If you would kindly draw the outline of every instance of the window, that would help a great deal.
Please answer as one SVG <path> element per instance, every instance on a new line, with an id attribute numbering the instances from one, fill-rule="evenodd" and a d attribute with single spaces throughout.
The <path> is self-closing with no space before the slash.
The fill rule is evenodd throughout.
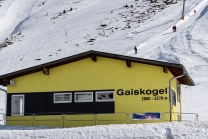
<path id="1" fill-rule="evenodd" d="M 54 103 L 68 103 L 72 102 L 72 94 L 70 93 L 54 93 Z"/>
<path id="2" fill-rule="evenodd" d="M 75 93 L 75 102 L 93 102 L 93 92 L 81 92 L 79 93 Z"/>
<path id="3" fill-rule="evenodd" d="M 180 84 L 177 83 L 177 100 L 180 104 L 180 99 L 181 91 Z"/>
<path id="4" fill-rule="evenodd" d="M 176 107 L 176 93 L 172 88 L 172 105 L 175 105 Z"/>
<path id="5" fill-rule="evenodd" d="M 11 104 L 12 102 L 11 107 L 11 115 L 13 116 L 17 116 L 24 115 L 24 95 L 12 95 L 12 99 Z"/>
<path id="6" fill-rule="evenodd" d="M 104 91 L 100 92 L 96 92 L 96 100 L 97 102 L 106 101 L 114 101 L 114 92 L 112 91 Z"/>

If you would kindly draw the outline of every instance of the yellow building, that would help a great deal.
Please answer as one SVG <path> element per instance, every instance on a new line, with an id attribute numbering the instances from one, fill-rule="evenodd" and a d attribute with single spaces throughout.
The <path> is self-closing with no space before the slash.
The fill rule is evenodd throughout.
<path id="1" fill-rule="evenodd" d="M 182 100 L 181 84 L 193 86 L 194 83 L 185 69 L 182 64 L 177 64 L 138 58 L 101 52 L 95 51 L 87 51 L 82 53 L 61 59 L 40 65 L 0 76 L 0 84 L 7 87 L 7 112 L 6 121 L 7 125 L 17 125 L 38 126 L 42 125 L 56 127 L 68 127 L 92 125 L 110 124 L 133 123 L 161 122 L 170 121 L 180 121 L 182 118 L 181 114 Z"/>

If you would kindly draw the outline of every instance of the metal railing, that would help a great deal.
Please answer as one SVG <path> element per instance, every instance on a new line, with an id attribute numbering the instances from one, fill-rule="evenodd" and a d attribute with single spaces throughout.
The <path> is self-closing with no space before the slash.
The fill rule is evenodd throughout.
<path id="1" fill-rule="evenodd" d="M 8 113 L 3 115 L 6 115 L 4 117 L 6 118 L 3 120 L 10 121 L 32 121 L 33 119 L 33 114 L 31 113 L 24 113 L 24 115 L 18 115 L 15 113 Z M 25 117 L 26 115 L 28 118 L 27 120 Z M 8 117 L 7 115 L 12 115 Z"/>
<path id="2" fill-rule="evenodd" d="M 87 123 L 91 125 L 102 125 L 102 123 L 106 123 L 105 122 L 110 124 L 114 122 L 115 123 L 128 123 L 126 124 L 137 123 L 142 122 L 142 123 L 155 121 L 157 121 L 153 119 L 143 120 L 144 119 L 137 120 L 133 119 L 133 114 L 136 113 L 151 113 L 149 112 L 134 112 L 128 113 L 124 112 L 110 113 L 98 113 L 100 114 L 92 113 L 76 113 L 68 112 L 64 113 L 58 112 L 53 112 L 49 113 L 28 113 L 24 115 L 19 115 L 11 116 L 14 114 L 10 113 L 0 113 L 0 121 L 15 122 L 19 121 L 20 122 L 25 122 L 29 123 L 26 125 L 31 126 L 39 126 L 38 122 L 39 123 L 49 122 L 58 122 L 61 128 L 62 127 L 68 127 L 73 123 L 71 122 L 77 123 L 75 122 Z M 157 119 L 158 122 L 165 122 L 169 121 L 170 114 L 170 112 L 163 112 L 165 113 L 160 112 L 160 117 L 159 120 Z M 198 113 L 182 113 L 174 112 L 173 115 L 191 115 L 195 116 L 195 121 L 198 121 Z M 185 121 L 187 120 L 182 120 L 178 117 L 172 120 L 175 121 Z M 151 112 L 154 113 L 159 113 L 159 112 Z M 192 120 L 188 119 L 190 120 L 188 121 L 194 121 Z"/>
<path id="3" fill-rule="evenodd" d="M 125 123 L 129 124 L 129 113 L 123 112 L 118 112 L 116 113 L 105 113 L 95 114 L 95 119 L 96 117 L 95 121 L 96 123 L 101 122 L 101 123 L 106 122 L 121 123 Z M 116 118 L 113 116 L 117 116 Z M 106 118 L 101 117 L 103 116 Z"/>
<path id="4" fill-rule="evenodd" d="M 48 113 L 33 113 L 33 119 L 36 121 L 59 121 L 63 120 L 63 113 L 59 112 L 52 112 Z M 47 116 L 48 118 L 46 119 L 40 118 L 38 120 L 38 117 L 44 117 L 42 116 Z M 58 116 L 56 115 L 61 116 L 57 119 L 58 118 L 54 118 L 54 116 Z M 49 117 L 53 117 L 52 118 L 49 118 Z"/>
<path id="5" fill-rule="evenodd" d="M 95 121 L 96 117 L 96 114 L 88 113 L 77 113 L 67 112 L 63 114 L 64 119 L 63 120 L 63 127 L 65 127 L 65 123 L 68 122 L 90 122 L 94 123 L 95 126 L 96 124 L 96 119 Z M 91 116 L 93 117 L 84 119 L 73 118 L 76 116 L 81 116 L 83 117 L 86 116 L 84 117 Z M 69 117 L 71 118 L 68 118 Z"/>
<path id="6" fill-rule="evenodd" d="M 195 121 L 198 121 L 198 117 L 199 117 L 198 113 L 186 113 L 172 112 L 173 117 L 172 120 L 173 121 L 180 121 L 178 122 L 182 121 L 193 121 L 193 119 L 195 119 Z M 166 120 L 166 117 L 165 119 L 166 115 L 170 116 L 170 112 L 164 112 L 163 115 L 163 121 L 168 121 L 170 120 Z M 195 118 L 190 118 L 192 119 L 189 118 L 188 120 L 185 118 L 184 119 L 184 115 L 193 115 L 194 117 Z M 183 115 L 183 120 L 181 120 L 181 119 L 177 117 L 176 119 L 174 116 L 175 115 L 179 116 Z"/>

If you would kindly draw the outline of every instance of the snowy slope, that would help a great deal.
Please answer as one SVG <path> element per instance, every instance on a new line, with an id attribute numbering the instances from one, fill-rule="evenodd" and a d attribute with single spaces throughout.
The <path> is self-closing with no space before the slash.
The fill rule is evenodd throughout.
<path id="1" fill-rule="evenodd" d="M 160 7 L 155 8 L 155 12 L 151 12 L 149 1 L 140 1 L 136 2 L 133 0 L 123 0 L 113 2 L 109 0 L 106 1 L 102 0 L 94 0 L 64 1 L 59 1 L 59 2 L 51 0 L 44 3 L 44 6 L 42 0 L 35 0 L 37 1 L 28 0 L 28 7 L 33 7 L 29 10 L 26 8 L 22 7 L 18 9 L 26 15 L 19 16 L 18 13 L 12 15 L 14 19 L 22 18 L 20 23 L 16 23 L 12 21 L 14 30 L 8 31 L 0 31 L 1 39 L 5 40 L 6 37 L 14 43 L 1 50 L 0 64 L 5 65 L 8 65 L 0 70 L 0 74 L 3 74 L 29 67 L 39 64 L 71 55 L 88 50 L 92 49 L 120 54 L 124 54 L 130 50 L 131 50 L 134 45 L 139 45 L 153 37 L 159 33 L 165 31 L 178 21 L 181 16 L 182 2 L 180 1 L 176 4 L 168 6 L 163 4 L 157 3 Z M 186 13 L 192 9 L 201 0 L 191 0 L 186 7 Z M 17 9 L 17 7 L 10 6 L 8 10 L 14 14 Z M 127 8 L 123 7 L 127 4 L 133 6 L 133 8 Z M 143 16 L 142 13 L 146 13 L 146 16 Z M 64 10 L 68 11 L 64 14 L 63 14 Z M 102 27 L 101 25 L 107 25 L 106 27 Z M 15 67 L 13 65 L 13 63 L 17 63 Z M 89 41 L 95 38 L 95 41 Z M 16 1 L 11 4 L 12 5 L 18 1 Z M 151 18 L 147 20 L 148 17 L 154 17 Z M 15 53 L 11 52 L 15 49 Z M 70 11 L 71 7 L 74 10 Z M 137 22 L 141 19 L 140 23 Z M 67 34 L 67 41 L 66 38 L 66 32 Z M 163 10 L 160 8 L 166 8 Z M 21 31 L 21 35 L 18 35 Z M 14 68 L 6 68 L 8 67 L 12 67 Z M 22 0 L 17 2 L 22 2 Z M 8 34 L 13 34 L 9 36 Z"/>
<path id="2" fill-rule="evenodd" d="M 183 91 L 183 112 L 195 112 L 199 113 L 199 119 L 208 121 L 208 102 L 207 104 L 208 95 L 206 90 L 208 83 L 208 72 L 207 74 L 208 68 L 208 54 L 207 56 L 208 50 L 208 39 L 207 34 L 208 28 L 206 24 L 207 23 L 208 15 L 207 11 L 208 11 L 207 1 L 202 1 L 201 3 L 206 2 L 198 11 L 199 11 L 196 15 L 190 14 L 194 12 L 192 10 L 187 16 L 188 24 L 182 25 L 183 23 L 178 26 L 184 28 L 184 30 L 179 30 L 180 33 L 178 33 L 167 42 L 163 44 L 157 45 L 160 46 L 153 49 L 142 54 L 142 57 L 147 58 L 172 62 L 181 63 L 186 67 L 192 78 L 197 85 L 193 87 L 184 86 Z M 188 23 L 192 22 L 192 24 Z M 198 7 L 194 8 L 197 9 Z"/>
<path id="3" fill-rule="evenodd" d="M 70 1 L 62 0 L 58 1 L 54 0 L 7 0 L 5 1 L 0 1 L 0 37 L 0 46 L 7 38 L 12 44 L 0 49 L 0 75 L 29 67 L 89 50 L 95 50 L 127 55 L 138 57 L 183 64 L 196 84 L 194 87 L 183 86 L 183 112 L 191 113 L 189 112 L 199 113 L 199 122 L 193 122 L 129 125 L 116 125 L 89 127 L 65 129 L 43 129 L 44 127 L 21 127 L 17 126 L 13 127 L 0 126 L 0 138 L 140 138 L 208 138 L 208 123 L 203 121 L 208 121 L 208 96 L 207 92 L 208 82 L 208 54 L 208 29 L 207 25 L 208 21 L 208 0 L 190 0 L 186 1 L 185 14 L 185 21 L 181 20 L 182 0 L 174 4 L 166 6 L 164 10 L 155 9 L 155 12 L 151 12 L 149 1 L 143 0 L 136 1 L 134 0 L 121 0 L 117 1 L 103 0 L 74 0 Z M 3 113 L 5 99 L 4 92 L 0 92 L 0 113 Z M 171 31 L 172 25 L 177 25 L 177 32 L 173 33 Z M 132 53 L 135 45 L 138 49 L 138 55 Z M 141 17 L 141 13 L 146 13 L 145 17 Z M 128 8 L 124 7 L 127 3 L 130 7 Z M 193 13 L 194 8 L 198 13 Z M 106 24 L 106 27 L 100 26 Z M 0 114 L 0 120 L 3 119 Z M 66 13 L 62 14 L 65 9 Z"/>

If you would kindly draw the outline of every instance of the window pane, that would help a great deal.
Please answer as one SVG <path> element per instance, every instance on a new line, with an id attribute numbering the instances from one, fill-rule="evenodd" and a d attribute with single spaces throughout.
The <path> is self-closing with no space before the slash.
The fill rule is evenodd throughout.
<path id="1" fill-rule="evenodd" d="M 96 92 L 96 100 L 99 101 L 113 101 L 114 100 L 114 96 L 113 92 Z"/>
<path id="2" fill-rule="evenodd" d="M 176 93 L 172 88 L 172 104 L 176 106 Z"/>
<path id="3" fill-rule="evenodd" d="M 55 100 L 58 101 L 70 101 L 70 94 L 64 94 L 60 95 L 56 95 Z"/>
<path id="4" fill-rule="evenodd" d="M 24 115 L 24 96 L 22 95 L 13 95 L 12 98 L 12 104 L 11 111 L 12 115 Z"/>
<path id="5" fill-rule="evenodd" d="M 93 100 L 93 95 L 90 91 L 90 93 L 76 93 L 75 96 L 75 101 L 78 102 L 92 102 Z"/>
<path id="6" fill-rule="evenodd" d="M 177 84 L 177 95 L 178 93 L 177 98 L 178 102 L 180 103 L 180 84 Z"/>
<path id="7" fill-rule="evenodd" d="M 71 93 L 65 93 L 63 94 L 53 94 L 56 96 L 54 98 L 54 102 L 71 102 Z"/>

